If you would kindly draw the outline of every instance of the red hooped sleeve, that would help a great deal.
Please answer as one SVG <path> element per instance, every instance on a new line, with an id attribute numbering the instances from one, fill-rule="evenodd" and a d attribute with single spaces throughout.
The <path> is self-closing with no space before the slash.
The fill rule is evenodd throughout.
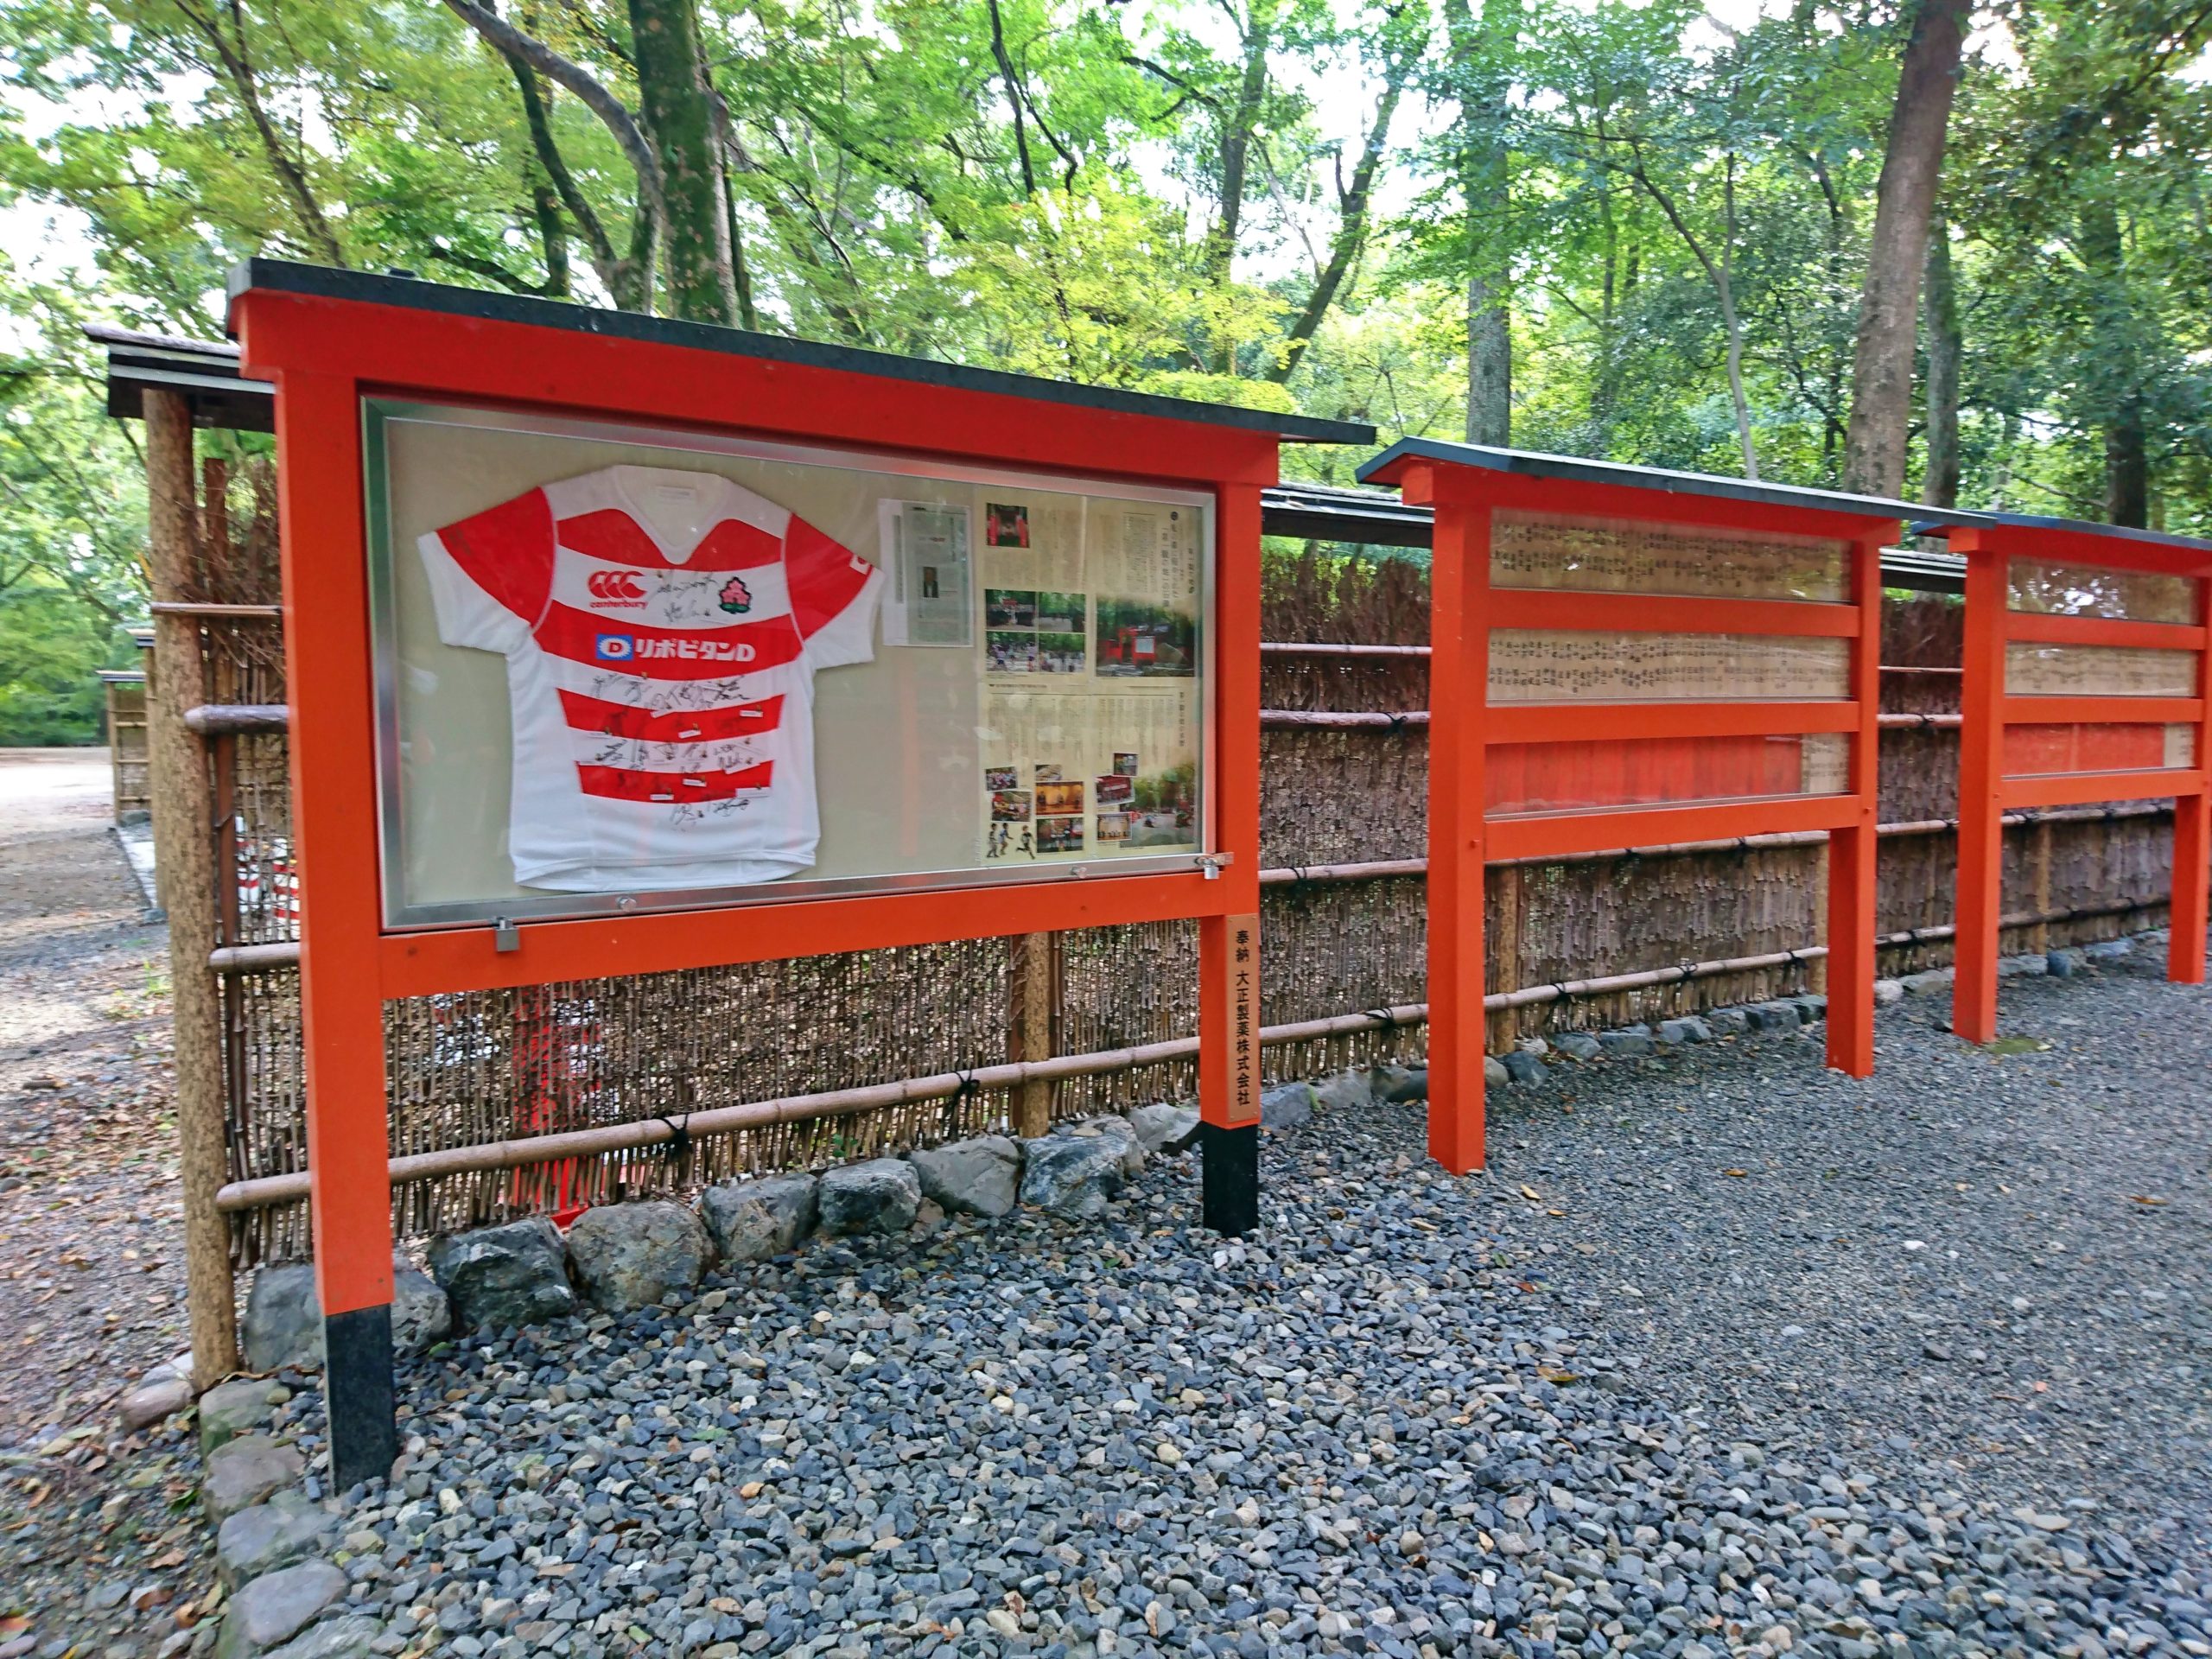
<path id="1" fill-rule="evenodd" d="M 787 527 L 784 548 L 785 571 L 791 613 L 812 666 L 820 670 L 872 660 L 874 613 L 882 584 L 881 574 L 873 566 L 795 515 Z"/>
<path id="2" fill-rule="evenodd" d="M 505 652 L 527 637 L 547 611 L 550 598 L 556 558 L 553 514 L 543 489 L 532 491 L 422 537 L 419 545 L 430 582 L 442 640 L 453 645 Z"/>

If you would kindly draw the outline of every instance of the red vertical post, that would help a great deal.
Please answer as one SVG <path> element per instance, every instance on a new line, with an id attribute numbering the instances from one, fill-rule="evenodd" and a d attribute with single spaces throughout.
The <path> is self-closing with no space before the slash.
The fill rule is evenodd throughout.
<path id="1" fill-rule="evenodd" d="M 334 1481 L 338 1490 L 387 1473 L 397 1454 L 391 1317 L 393 1282 L 386 1077 L 377 959 L 380 921 L 374 758 L 377 753 L 362 513 L 361 427 L 356 385 L 348 378 L 286 371 L 280 377 L 276 404 L 281 547 L 287 637 L 295 864 L 302 884 L 301 972 L 312 1224 L 317 1291 L 323 1318 Z"/>
<path id="2" fill-rule="evenodd" d="M 1997 974 L 2002 900 L 2004 702 L 2009 601 L 2009 557 L 1984 531 L 1963 531 L 1953 534 L 1950 543 L 1967 558 L 1962 673 L 1958 848 L 1955 905 L 1955 944 L 1952 1028 L 1956 1035 L 1971 1043 L 1986 1044 L 1997 1036 Z"/>
<path id="3" fill-rule="evenodd" d="M 1431 1156 L 1455 1174 L 1481 1168 L 1485 1161 L 1484 1060 L 1485 1052 L 1484 963 L 1485 756 L 1491 509 L 1478 494 L 1470 499 L 1459 482 L 1420 467 L 1407 476 L 1406 499 L 1430 499 L 1435 506 L 1431 603 L 1427 925 L 1428 986 L 1428 1135 Z"/>
<path id="4" fill-rule="evenodd" d="M 1852 823 L 1829 835 L 1827 1056 L 1828 1065 L 1856 1077 L 1872 1075 L 1874 1055 L 1873 1030 L 1878 798 L 1882 593 L 1879 557 L 1885 543 L 1895 535 L 1896 524 L 1855 539 L 1851 550 L 1850 597 L 1859 611 L 1860 632 L 1853 643 L 1849 694 L 1856 700 L 1858 723 L 1851 736 L 1849 787 L 1854 798 Z"/>
<path id="5" fill-rule="evenodd" d="M 2205 981 L 2208 899 L 2212 893 L 2212 577 L 2196 580 L 2195 621 L 2208 631 L 2208 643 L 2198 657 L 2196 694 L 2205 703 L 2195 734 L 2193 768 L 2208 780 L 2204 786 L 2177 798 L 2173 839 L 2173 868 L 2168 969 L 2171 981 L 2198 984 Z"/>
<path id="6" fill-rule="evenodd" d="M 1209 1229 L 1235 1236 L 1258 1225 L 1260 950 L 1259 925 L 1260 702 L 1260 563 L 1262 488 L 1274 475 L 1271 464 L 1265 477 L 1224 484 L 1218 497 L 1212 660 L 1211 812 L 1218 849 L 1230 856 L 1218 874 L 1223 913 L 1199 921 L 1202 1214 Z"/>

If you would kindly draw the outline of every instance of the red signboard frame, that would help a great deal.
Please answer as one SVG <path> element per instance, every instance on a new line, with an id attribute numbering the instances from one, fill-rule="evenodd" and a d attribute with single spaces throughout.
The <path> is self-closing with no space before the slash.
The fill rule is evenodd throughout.
<path id="1" fill-rule="evenodd" d="M 1407 441 L 1362 469 L 1362 479 L 1398 484 L 1406 501 L 1433 506 L 1428 874 L 1429 1145 L 1432 1157 L 1457 1173 L 1484 1163 L 1484 869 L 1486 862 L 1789 831 L 1826 831 L 1829 836 L 1827 1064 L 1860 1077 L 1872 1071 L 1881 550 L 1900 529 L 1894 504 L 1425 441 Z M 1840 604 L 1493 588 L 1490 578 L 1491 524 L 1500 508 L 1662 524 L 1818 536 L 1851 543 L 1851 588 Z M 1491 704 L 1488 695 L 1490 632 L 1499 627 L 1837 637 L 1851 641 L 1849 696 L 1842 701 Z M 1593 729 L 1623 739 L 1846 732 L 1853 737 L 1847 790 L 1841 794 L 1498 817 L 1486 812 L 1485 752 L 1497 745 L 1586 741 Z"/>
<path id="2" fill-rule="evenodd" d="M 2205 977 L 2208 882 L 2212 880 L 2212 546 L 2202 542 L 2071 522 L 1989 515 L 1948 529 L 1949 545 L 1967 559 L 1953 1027 L 1964 1040 L 1981 1045 L 1995 1039 L 2002 902 L 2003 819 L 2006 812 L 2088 804 L 2172 798 L 2176 802 L 2168 972 L 2175 982 L 2202 983 Z M 2177 649 L 2196 653 L 2194 696 L 2012 696 L 2006 688 L 2007 645 L 2013 642 Z M 2170 623 L 2011 610 L 2010 575 L 2014 558 L 2198 578 L 2194 622 Z M 2189 768 L 2147 770 L 2117 762 L 2112 770 L 2008 777 L 2005 760 L 2007 727 L 2054 723 L 2103 726 L 2189 724 L 2195 728 L 2195 763 Z"/>
<path id="3" fill-rule="evenodd" d="M 334 1456 L 341 1484 L 389 1466 L 394 1443 L 389 1313 L 394 1277 L 383 1003 L 397 999 L 872 949 L 1171 919 L 1196 920 L 1199 932 L 1199 1078 L 1208 1224 L 1237 1232 L 1256 1224 L 1257 1103 L 1234 1032 L 1252 1007 L 1258 899 L 1260 514 L 1285 439 L 1371 442 L 1371 429 L 1081 389 L 718 330 L 257 260 L 234 277 L 231 319 L 245 374 L 274 381 L 295 842 L 303 889 L 301 968 L 316 1286 L 325 1321 Z M 878 894 L 522 925 L 511 943 L 489 925 L 394 932 L 383 926 L 378 845 L 378 753 L 365 499 L 362 400 L 375 395 L 573 415 L 1199 487 L 1216 500 L 1211 741 L 1204 759 L 1219 856 L 1211 868 L 1027 885 Z"/>

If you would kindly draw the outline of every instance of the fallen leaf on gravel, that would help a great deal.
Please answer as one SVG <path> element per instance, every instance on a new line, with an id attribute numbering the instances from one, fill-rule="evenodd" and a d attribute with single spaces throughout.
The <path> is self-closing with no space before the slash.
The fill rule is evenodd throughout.
<path id="1" fill-rule="evenodd" d="M 1524 1184 L 1520 1186 L 1519 1191 L 1522 1196 L 1533 1202 L 1540 1201 L 1540 1194 L 1531 1187 Z"/>
<path id="2" fill-rule="evenodd" d="M 1731 1167 L 1724 1170 L 1722 1173 L 1726 1176 L 1734 1178 L 1746 1178 L 1749 1173 L 1742 1168 Z"/>
<path id="3" fill-rule="evenodd" d="M 2162 1206 L 2169 1202 L 2164 1198 L 2132 1194 L 2128 1196 L 2131 1201 L 2136 1204 L 2149 1206 Z"/>

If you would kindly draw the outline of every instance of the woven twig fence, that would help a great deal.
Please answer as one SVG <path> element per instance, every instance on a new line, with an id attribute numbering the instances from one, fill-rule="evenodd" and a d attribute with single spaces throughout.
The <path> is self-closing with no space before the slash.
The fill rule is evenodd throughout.
<path id="1" fill-rule="evenodd" d="M 1014 942 L 986 941 L 394 1002 L 385 1016 L 395 1156 L 658 1118 L 739 1103 L 976 1069 L 1015 1058 Z M 1500 992 L 1704 960 L 1776 956 L 1772 965 L 1494 1012 L 1488 1033 L 1497 1047 L 1531 1032 L 1605 1027 L 1817 986 L 1821 965 L 1787 958 L 1821 935 L 1823 854 L 1814 844 L 1495 868 L 1489 874 L 1488 982 Z M 1297 878 L 1320 867 L 1420 858 L 1425 848 L 1426 732 L 1387 723 L 1370 729 L 1268 730 L 1262 743 L 1262 864 L 1292 874 L 1264 888 L 1262 1021 L 1270 1027 L 1418 1003 L 1425 998 L 1423 884 L 1418 874 L 1355 880 Z M 571 1204 L 688 1189 L 727 1176 L 875 1154 L 1013 1125 L 1016 1105 L 1003 1087 L 921 1101 L 591 1159 L 408 1181 L 394 1192 L 396 1224 L 404 1236 L 448 1230 Z M 1054 942 L 1052 1052 L 1084 1055 L 1187 1038 L 1195 1032 L 1196 939 L 1186 924 L 1087 930 Z M 2011 948 L 2044 948 L 2156 920 L 2166 890 L 2169 821 L 2142 815 L 2020 826 L 2008 839 L 2007 911 L 2034 914 L 2140 899 L 2139 911 L 2013 930 Z M 304 1166 L 297 974 L 281 968 L 226 976 L 231 1179 L 289 1174 Z M 1416 563 L 1274 549 L 1268 557 L 1262 632 L 1281 642 L 1418 645 L 1426 639 L 1427 572 Z M 295 938 L 301 895 L 292 880 L 282 736 L 245 736 L 213 748 L 234 809 L 233 891 L 216 896 L 226 945 Z M 1263 703 L 1275 709 L 1401 713 L 1426 709 L 1427 665 L 1420 656 L 1345 659 L 1271 653 L 1263 670 Z M 1891 934 L 1949 922 L 1953 840 L 1942 831 L 1886 837 L 1882 849 L 1881 927 Z M 1956 732 L 1940 729 L 1885 733 L 1883 817 L 1892 823 L 1948 818 L 1955 803 Z M 283 701 L 278 630 L 269 622 L 209 620 L 210 683 L 238 702 Z M 1179 1058 L 1051 1083 L 1050 1115 L 1059 1121 L 1192 1091 L 1190 1061 Z M 1268 1050 L 1269 1076 L 1304 1075 L 1421 1052 L 1421 1028 L 1379 1025 Z M 1921 599 L 1891 606 L 1884 631 L 1891 661 L 1938 669 L 1957 664 L 1956 606 Z M 274 601 L 274 567 L 262 484 L 238 480 L 240 561 L 208 595 L 231 604 Z M 241 1264 L 306 1253 L 305 1205 L 296 1204 L 232 1215 L 233 1257 Z M 1956 709 L 1956 679 L 1936 672 L 1885 684 L 1885 707 L 1915 713 Z M 1947 942 L 1885 949 L 1892 973 L 1946 959 Z"/>

